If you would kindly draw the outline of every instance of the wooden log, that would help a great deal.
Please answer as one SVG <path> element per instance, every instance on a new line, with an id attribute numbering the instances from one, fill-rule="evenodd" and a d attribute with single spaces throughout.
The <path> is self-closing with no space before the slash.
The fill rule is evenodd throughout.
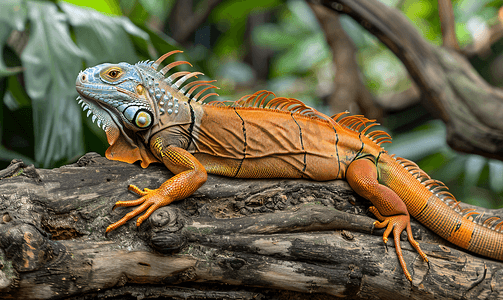
<path id="1" fill-rule="evenodd" d="M 354 194 L 345 181 L 317 182 L 302 180 L 248 180 L 209 176 L 208 182 L 191 197 L 158 210 L 137 229 L 133 220 L 105 236 L 105 227 L 121 217 L 132 208 L 111 209 L 115 201 L 135 199 L 135 195 L 127 191 L 127 184 L 136 184 L 141 187 L 155 188 L 172 175 L 163 166 L 155 165 L 143 170 L 139 165 L 110 161 L 95 153 L 89 153 L 74 164 L 51 170 L 35 169 L 18 161 L 0 173 L 8 177 L 0 180 L 0 294 L 2 298 L 41 299 L 69 298 L 82 296 L 102 298 L 130 295 L 141 297 L 190 297 L 194 299 L 220 298 L 237 299 L 263 299 L 288 293 L 300 298 L 327 299 L 331 297 L 349 297 L 353 299 L 387 299 L 401 297 L 416 299 L 456 299 L 482 297 L 496 298 L 500 296 L 503 263 L 479 257 L 457 249 L 417 223 L 413 223 L 414 236 L 430 259 L 428 266 L 405 239 L 402 243 L 405 259 L 414 279 L 412 285 L 407 281 L 398 263 L 392 242 L 385 248 L 382 241 L 382 230 L 371 233 L 374 220 L 367 215 L 368 202 Z"/>

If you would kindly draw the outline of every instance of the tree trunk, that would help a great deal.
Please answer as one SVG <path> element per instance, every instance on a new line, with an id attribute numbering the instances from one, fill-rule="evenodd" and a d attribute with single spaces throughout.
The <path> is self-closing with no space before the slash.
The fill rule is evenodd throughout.
<path id="1" fill-rule="evenodd" d="M 318 182 L 303 180 L 248 180 L 209 176 L 208 181 L 191 197 L 157 210 L 148 220 L 137 229 L 134 220 L 104 236 L 106 226 L 122 217 L 130 208 L 111 209 L 116 201 L 136 199 L 135 195 L 127 191 L 128 184 L 136 184 L 143 188 L 155 188 L 172 175 L 163 166 L 155 165 L 143 170 L 139 165 L 110 161 L 95 153 L 89 153 L 74 164 L 51 170 L 37 169 L 17 161 L 0 173 L 0 239 L 0 294 L 3 298 L 36 299 L 95 297 L 126 297 L 188 299 L 286 299 L 330 299 L 334 296 L 352 299 L 396 299 L 400 297 L 415 299 L 471 299 L 478 297 L 493 299 L 501 297 L 503 264 L 462 251 L 442 240 L 419 224 L 413 223 L 413 233 L 431 262 L 427 265 L 406 241 L 401 242 L 405 259 L 413 278 L 412 285 L 407 281 L 399 264 L 391 240 L 386 250 L 382 241 L 382 230 L 371 233 L 374 219 L 367 216 L 368 202 L 354 194 L 345 181 Z M 486 209 L 486 215 L 495 214 Z"/>

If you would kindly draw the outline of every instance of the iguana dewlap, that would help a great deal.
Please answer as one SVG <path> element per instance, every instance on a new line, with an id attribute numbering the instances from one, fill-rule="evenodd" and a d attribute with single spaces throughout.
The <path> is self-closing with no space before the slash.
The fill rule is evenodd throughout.
<path id="1" fill-rule="evenodd" d="M 499 218 L 489 218 L 482 223 L 472 217 L 477 212 L 461 209 L 458 203 L 441 182 L 432 179 L 413 162 L 389 155 L 380 145 L 391 140 L 384 131 L 369 130 L 376 123 L 361 116 L 342 116 L 346 113 L 329 117 L 295 99 L 274 97 L 271 92 L 263 91 L 242 98 L 227 105 L 219 101 L 202 103 L 212 93 L 202 96 L 207 89 L 214 88 L 211 81 L 185 81 L 202 73 L 196 72 L 177 72 L 165 77 L 169 70 L 176 66 L 190 63 L 183 61 L 176 61 L 157 71 L 162 60 L 179 51 L 171 51 L 154 62 L 148 61 L 135 64 L 103 64 L 87 69 L 79 74 L 76 83 L 79 102 L 97 124 L 105 130 L 110 147 L 106 151 L 106 158 L 132 163 L 139 161 L 144 168 L 153 162 L 161 162 L 176 175 L 154 190 L 146 189 L 142 190 L 132 185 L 128 188 L 143 197 L 133 201 L 118 201 L 115 206 L 139 206 L 106 229 L 107 233 L 145 211 L 137 220 L 137 227 L 158 208 L 191 195 L 206 181 L 207 173 L 243 178 L 307 178 L 318 181 L 346 179 L 355 191 L 373 203 L 370 209 L 379 221 L 374 222 L 376 228 L 386 228 L 383 238 L 385 244 L 392 231 L 399 261 L 408 280 L 412 280 L 404 261 L 400 246 L 400 233 L 406 229 L 409 241 L 426 262 L 426 256 L 411 235 L 410 215 L 449 241 L 468 250 L 503 261 L 503 235 L 501 231 L 503 223 Z"/>

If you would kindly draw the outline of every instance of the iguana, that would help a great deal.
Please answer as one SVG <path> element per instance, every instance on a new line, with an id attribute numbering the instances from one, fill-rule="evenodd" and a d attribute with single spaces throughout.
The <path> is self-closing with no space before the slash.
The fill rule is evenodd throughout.
<path id="1" fill-rule="evenodd" d="M 162 62 L 168 57 L 181 51 L 176 50 L 165 54 L 155 61 L 143 61 L 133 65 L 126 63 L 97 65 L 80 72 L 76 81 L 79 103 L 106 133 L 110 146 L 106 152 L 106 158 L 131 163 L 140 161 L 143 168 L 154 162 L 161 162 L 175 175 L 156 189 L 140 189 L 132 184 L 128 188 L 142 197 L 136 200 L 115 202 L 115 207 L 140 205 L 118 221 L 108 226 L 106 232 L 112 231 L 146 210 L 136 221 L 137 227 L 158 208 L 189 196 L 206 182 L 207 173 L 240 178 L 304 178 L 320 181 L 345 179 L 357 193 L 372 202 L 370 210 L 378 220 L 374 222 L 375 228 L 386 228 L 382 238 L 385 244 L 392 231 L 399 261 L 407 280 L 413 281 L 404 261 L 400 245 L 400 233 L 406 229 L 409 242 L 426 262 L 427 257 L 411 234 L 410 215 L 447 240 L 470 251 L 499 260 L 503 260 L 503 221 L 495 216 L 483 221 L 473 217 L 477 212 L 460 208 L 459 203 L 441 182 L 432 179 L 413 162 L 389 154 L 380 146 L 392 139 L 385 131 L 369 130 L 377 123 L 362 116 L 344 116 L 347 111 L 329 117 L 295 99 L 278 97 L 268 90 L 245 96 L 229 105 L 221 101 L 202 102 L 216 93 L 206 91 L 215 87 L 213 81 L 187 80 L 203 73 L 182 71 L 165 76 L 173 67 L 190 63 L 186 61 L 175 61 L 158 70 Z"/>

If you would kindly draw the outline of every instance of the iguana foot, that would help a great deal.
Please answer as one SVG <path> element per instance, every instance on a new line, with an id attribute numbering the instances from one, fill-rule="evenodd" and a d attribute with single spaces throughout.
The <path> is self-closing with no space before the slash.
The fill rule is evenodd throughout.
<path id="1" fill-rule="evenodd" d="M 399 262 L 407 279 L 412 283 L 412 278 L 407 269 L 400 245 L 400 235 L 402 231 L 406 230 L 409 242 L 418 252 L 423 259 L 428 262 L 427 257 L 413 238 L 410 223 L 410 217 L 406 205 L 394 191 L 388 187 L 379 183 L 375 164 L 373 160 L 364 158 L 353 161 L 349 166 L 346 172 L 346 178 L 351 187 L 360 195 L 371 201 L 375 205 L 368 209 L 376 216 L 379 221 L 374 222 L 374 228 L 386 228 L 383 236 L 383 240 L 386 245 L 390 233 L 393 232 L 395 247 Z"/>
<path id="2" fill-rule="evenodd" d="M 106 232 L 107 233 L 123 225 L 128 221 L 141 213 L 146 210 L 147 210 L 144 214 L 137 219 L 136 224 L 138 228 L 142 223 L 145 220 L 158 208 L 168 204 L 174 200 L 172 198 L 166 195 L 164 189 L 159 188 L 154 190 L 146 188 L 143 191 L 134 185 L 129 185 L 127 189 L 143 197 L 136 200 L 124 201 L 120 201 L 116 202 L 112 210 L 118 207 L 124 207 L 141 205 L 135 209 L 127 214 L 122 218 L 118 221 L 112 224 L 107 227 Z"/>
<path id="3" fill-rule="evenodd" d="M 400 236 L 403 230 L 406 230 L 409 243 L 415 248 L 424 261 L 428 262 L 428 259 L 426 255 L 422 250 L 419 245 L 414 239 L 412 233 L 410 223 L 410 217 L 407 215 L 398 215 L 387 217 L 382 216 L 375 207 L 370 207 L 369 210 L 376 216 L 379 221 L 374 221 L 374 228 L 386 228 L 386 229 L 383 235 L 383 242 L 387 245 L 388 238 L 391 232 L 393 232 L 395 247 L 399 262 L 407 279 L 412 282 L 412 278 L 407 268 L 402 252 L 400 242 Z"/>
<path id="4" fill-rule="evenodd" d="M 133 185 L 129 185 L 128 189 L 142 197 L 138 199 L 129 201 L 118 201 L 113 207 L 141 205 L 116 222 L 107 227 L 106 232 L 111 231 L 124 224 L 131 219 L 146 210 L 144 214 L 137 219 L 136 223 L 138 227 L 158 208 L 169 204 L 174 201 L 185 199 L 198 189 L 207 180 L 207 172 L 201 163 L 191 154 L 185 150 L 171 145 L 165 148 L 162 146 L 162 139 L 157 137 L 155 147 L 159 152 L 159 155 L 162 159 L 164 163 L 175 175 L 163 183 L 159 188 L 153 190 L 145 188 L 144 191 Z"/>

